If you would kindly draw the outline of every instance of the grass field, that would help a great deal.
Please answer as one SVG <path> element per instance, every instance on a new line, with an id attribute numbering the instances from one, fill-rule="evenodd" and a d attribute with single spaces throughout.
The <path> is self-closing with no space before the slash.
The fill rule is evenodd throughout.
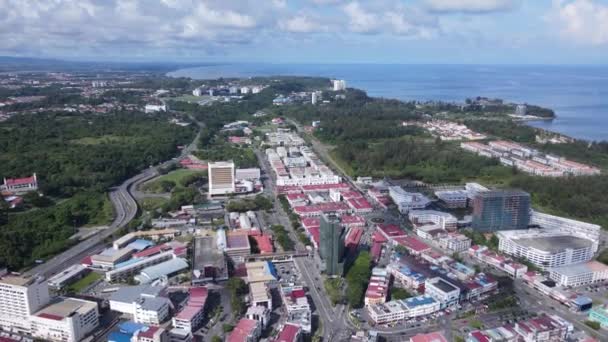
<path id="1" fill-rule="evenodd" d="M 102 278 L 102 275 L 94 272 L 90 272 L 89 274 L 76 282 L 70 285 L 67 289 L 68 291 L 72 291 L 76 293 L 78 293 L 98 280 Z"/>
<path id="2" fill-rule="evenodd" d="M 191 170 L 183 169 L 172 171 L 165 175 L 161 176 L 153 181 L 143 184 L 142 190 L 153 193 L 159 193 L 164 192 L 159 184 L 164 181 L 170 181 L 176 183 L 175 188 L 179 188 L 182 187 L 181 180 L 189 176 L 193 175 L 197 175 L 206 176 L 206 172 L 202 171 Z"/>
<path id="3" fill-rule="evenodd" d="M 153 211 L 161 207 L 166 203 L 169 201 L 163 198 L 144 198 L 141 202 L 141 206 L 144 211 Z"/>

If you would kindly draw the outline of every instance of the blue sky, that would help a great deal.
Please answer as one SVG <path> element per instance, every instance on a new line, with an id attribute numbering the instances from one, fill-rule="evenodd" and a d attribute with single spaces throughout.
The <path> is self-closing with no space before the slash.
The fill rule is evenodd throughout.
<path id="1" fill-rule="evenodd" d="M 0 55 L 69 58 L 67 59 L 208 62 L 226 61 L 286 63 L 384 63 L 563 64 L 600 64 L 608 61 L 608 0 L 377 0 L 373 1 L 327 0 L 84 0 L 0 0 Z"/>

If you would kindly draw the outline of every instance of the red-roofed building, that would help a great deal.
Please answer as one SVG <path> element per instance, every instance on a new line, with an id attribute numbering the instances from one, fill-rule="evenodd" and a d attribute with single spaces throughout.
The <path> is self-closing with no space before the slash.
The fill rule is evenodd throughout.
<path id="1" fill-rule="evenodd" d="M 275 339 L 274 342 L 297 342 L 301 341 L 302 329 L 297 324 L 285 323 Z"/>
<path id="2" fill-rule="evenodd" d="M 413 237 L 409 236 L 404 236 L 400 237 L 394 238 L 394 242 L 406 248 L 411 254 L 415 255 L 419 255 L 422 253 L 431 249 L 429 245 Z"/>
<path id="3" fill-rule="evenodd" d="M 278 195 L 294 194 L 303 192 L 300 186 L 295 186 L 288 185 L 290 186 L 278 186 L 276 187 Z"/>
<path id="4" fill-rule="evenodd" d="M 305 217 L 301 219 L 301 223 L 304 228 L 308 229 L 314 227 L 320 227 L 320 219 L 316 217 Z"/>
<path id="5" fill-rule="evenodd" d="M 169 340 L 169 336 L 168 332 L 164 329 L 160 327 L 156 326 L 149 326 L 149 327 L 142 329 L 136 331 L 133 336 L 131 340 L 133 342 L 164 342 Z"/>
<path id="6" fill-rule="evenodd" d="M 226 340 L 226 342 L 255 342 L 259 341 L 261 334 L 261 326 L 260 322 L 256 320 L 242 318 L 238 323 Z"/>
<path id="7" fill-rule="evenodd" d="M 333 212 L 340 214 L 346 213 L 350 212 L 350 207 L 346 204 L 341 202 L 339 203 L 330 202 L 328 203 L 321 203 L 312 205 L 304 206 L 297 206 L 293 208 L 294 212 L 301 217 L 313 217 L 320 216 L 324 213 Z"/>
<path id="8" fill-rule="evenodd" d="M 207 163 L 202 163 L 198 161 L 193 160 L 190 158 L 186 157 L 179 162 L 182 167 L 187 169 L 198 170 L 206 170 L 208 166 Z"/>
<path id="9" fill-rule="evenodd" d="M 273 242 L 272 241 L 268 235 L 261 235 L 257 236 L 253 236 L 253 237 L 257 243 L 258 247 L 260 251 L 260 254 L 269 254 L 274 252 Z"/>
<path id="10" fill-rule="evenodd" d="M 187 303 L 178 314 L 174 316 L 172 322 L 174 327 L 183 329 L 189 332 L 193 332 L 199 327 L 203 320 L 205 311 L 204 311 L 208 295 L 208 290 L 204 287 L 194 287 L 189 289 L 189 294 L 190 296 Z"/>
<path id="11" fill-rule="evenodd" d="M 373 207 L 366 199 L 362 197 L 357 197 L 359 198 L 351 198 L 347 200 L 348 205 L 352 208 L 354 212 L 359 213 L 368 213 L 372 211 Z"/>
<path id="12" fill-rule="evenodd" d="M 350 186 L 346 183 L 338 183 L 334 184 L 327 184 L 309 185 L 305 185 L 301 186 L 302 191 L 307 192 L 323 192 L 327 191 L 327 192 L 332 189 L 341 189 L 346 190 L 350 189 Z"/>
<path id="13" fill-rule="evenodd" d="M 443 334 L 444 333 L 438 332 L 430 332 L 432 333 L 424 334 L 418 334 L 410 338 L 410 342 L 448 342 L 448 341 Z"/>
<path id="14" fill-rule="evenodd" d="M 382 253 L 382 244 L 377 242 L 374 242 L 370 250 L 370 255 L 371 253 L 374 262 L 376 263 L 380 260 Z"/>
<path id="15" fill-rule="evenodd" d="M 349 253 L 353 253 L 355 252 L 361 238 L 363 234 L 363 229 L 361 228 L 356 227 L 350 229 L 345 239 L 345 247 L 351 252 Z"/>
<path id="16" fill-rule="evenodd" d="M 149 257 L 172 249 L 172 247 L 168 245 L 164 244 L 163 244 L 155 246 L 151 247 L 150 247 L 139 252 L 133 254 L 134 259 L 135 258 L 140 258 Z"/>
<path id="17" fill-rule="evenodd" d="M 381 233 L 388 241 L 390 241 L 395 238 L 398 237 L 407 236 L 406 232 L 402 230 L 399 226 L 392 224 L 378 224 L 377 227 L 377 231 Z"/>
<path id="18" fill-rule="evenodd" d="M 301 193 L 289 193 L 285 195 L 285 196 L 289 204 L 293 207 L 293 206 L 305 204 L 308 198 L 307 194 Z"/>
<path id="19" fill-rule="evenodd" d="M 364 227 L 366 223 L 366 221 L 364 217 L 356 215 L 343 215 L 341 218 L 341 223 L 344 227 L 348 228 L 357 227 Z"/>
<path id="20" fill-rule="evenodd" d="M 19 178 L 4 178 L 3 189 L 15 193 L 21 193 L 38 190 L 38 183 L 36 173 L 34 173 L 31 177 Z"/>
<path id="21" fill-rule="evenodd" d="M 80 264 L 87 267 L 92 265 L 92 258 L 91 256 L 87 256 L 82 259 L 81 258 Z"/>
<path id="22" fill-rule="evenodd" d="M 367 287 L 364 300 L 366 306 L 380 304 L 385 304 L 389 289 L 389 283 L 391 274 L 387 272 L 387 270 L 383 268 L 374 268 Z"/>
<path id="23" fill-rule="evenodd" d="M 311 237 L 311 241 L 316 249 L 318 249 L 320 244 L 320 227 L 312 227 L 307 229 L 308 232 Z"/>

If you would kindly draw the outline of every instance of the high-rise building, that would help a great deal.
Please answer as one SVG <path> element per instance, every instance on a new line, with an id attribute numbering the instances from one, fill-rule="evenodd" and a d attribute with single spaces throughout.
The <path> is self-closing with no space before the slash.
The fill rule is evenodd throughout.
<path id="1" fill-rule="evenodd" d="M 345 80 L 332 80 L 333 90 L 336 91 L 341 91 L 346 89 L 346 84 Z"/>
<path id="2" fill-rule="evenodd" d="M 340 218 L 335 214 L 325 214 L 321 216 L 320 225 L 320 256 L 325 262 L 326 267 L 325 270 L 326 274 L 331 275 L 341 275 L 342 271 L 342 263 L 341 263 L 344 252 L 345 231 L 341 224 Z"/>
<path id="3" fill-rule="evenodd" d="M 12 329 L 29 332 L 29 317 L 33 314 L 49 303 L 50 299 L 47 281 L 42 278 L 36 277 L 27 278 L 19 276 L 9 275 L 5 275 L 0 278 L 0 326 L 6 329 Z"/>
<path id="4" fill-rule="evenodd" d="M 472 225 L 473 229 L 478 231 L 487 232 L 502 230 L 525 229 L 528 227 L 530 220 L 530 195 L 526 192 L 515 190 L 497 190 L 477 193 L 473 200 L 473 218 Z"/>
<path id="5" fill-rule="evenodd" d="M 231 194 L 235 192 L 235 164 L 231 161 L 224 161 L 220 162 L 208 163 L 209 192 L 210 196 Z"/>

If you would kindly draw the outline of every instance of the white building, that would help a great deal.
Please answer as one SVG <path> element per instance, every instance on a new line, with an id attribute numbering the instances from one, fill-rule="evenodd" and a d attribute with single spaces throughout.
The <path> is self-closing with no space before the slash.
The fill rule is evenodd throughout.
<path id="1" fill-rule="evenodd" d="M 499 250 L 507 254 L 517 257 L 525 258 L 543 270 L 550 268 L 570 265 L 585 262 L 591 260 L 594 254 L 595 242 L 590 240 L 574 236 L 567 233 L 552 230 L 531 229 L 527 230 L 512 230 L 498 231 L 497 236 L 499 239 Z"/>
<path id="2" fill-rule="evenodd" d="M 148 104 L 146 105 L 145 106 L 145 113 L 161 112 L 166 112 L 166 105 L 156 105 Z"/>
<path id="3" fill-rule="evenodd" d="M 5 275 L 0 278 L 0 326 L 7 330 L 14 329 L 18 331 L 29 332 L 30 328 L 29 322 L 29 318 L 32 314 L 48 304 L 50 300 L 48 286 L 47 282 L 42 278 L 34 277 L 28 278 L 10 275 Z"/>
<path id="4" fill-rule="evenodd" d="M 127 261 L 126 265 L 122 266 L 119 264 L 117 268 L 109 271 L 105 274 L 106 281 L 111 282 L 115 282 L 126 279 L 137 274 L 142 270 L 147 267 L 155 265 L 173 259 L 175 256 L 172 250 L 170 251 L 162 252 L 152 256 L 144 258 L 139 259 L 131 259 L 134 261 Z"/>
<path id="5" fill-rule="evenodd" d="M 432 201 L 421 193 L 411 193 L 406 191 L 399 186 L 388 186 L 389 191 L 389 195 L 393 201 L 398 206 L 399 210 L 403 214 L 407 214 L 411 210 L 419 209 L 423 209 L 427 207 Z"/>
<path id="6" fill-rule="evenodd" d="M 435 278 L 427 279 L 425 282 L 425 294 L 433 298 L 439 302 L 442 309 L 445 308 L 454 306 L 458 304 L 460 295 L 460 291 L 458 287 L 441 278 L 437 277 Z"/>
<path id="7" fill-rule="evenodd" d="M 270 315 L 271 311 L 268 307 L 260 306 L 250 306 L 245 314 L 248 319 L 259 321 L 263 330 L 268 326 L 270 319 Z"/>
<path id="8" fill-rule="evenodd" d="M 437 229 L 442 229 L 448 231 L 454 231 L 457 229 L 457 225 L 458 221 L 456 217 L 448 213 L 434 210 L 410 210 L 408 214 L 409 220 L 415 225 L 420 225 L 431 226 Z"/>
<path id="9" fill-rule="evenodd" d="M 608 266 L 596 261 L 590 261 L 585 263 L 559 267 L 549 269 L 549 277 L 556 282 L 558 286 L 571 287 L 583 286 L 608 280 Z"/>
<path id="10" fill-rule="evenodd" d="M 281 298 L 285 307 L 287 323 L 288 322 L 299 325 L 303 331 L 310 333 L 311 331 L 311 309 L 304 288 L 301 286 L 280 286 L 279 290 L 281 295 Z"/>
<path id="11" fill-rule="evenodd" d="M 344 80 L 332 80 L 332 85 L 333 91 L 342 91 L 346 89 L 346 81 Z"/>
<path id="12" fill-rule="evenodd" d="M 439 200 L 443 202 L 447 208 L 453 209 L 458 208 L 467 208 L 468 192 L 465 190 L 447 190 L 445 191 L 436 191 L 435 194 Z"/>
<path id="13" fill-rule="evenodd" d="M 111 310 L 117 311 L 132 316 L 135 322 L 145 324 L 158 325 L 165 321 L 169 315 L 170 302 L 168 298 L 161 296 L 164 294 L 165 288 L 161 286 L 155 286 L 141 285 L 139 286 L 123 287 L 111 295 L 109 302 Z"/>
<path id="14" fill-rule="evenodd" d="M 431 314 L 440 310 L 440 302 L 429 296 L 419 296 L 402 300 L 397 300 L 391 301 L 381 304 L 369 306 L 367 308 L 371 319 L 377 324 L 385 324 L 413 318 L 425 316 Z"/>
<path id="15" fill-rule="evenodd" d="M 457 252 L 455 253 L 462 252 L 468 250 L 471 246 L 471 239 L 462 234 L 450 234 L 440 238 L 439 241 L 439 246 L 452 252 Z"/>
<path id="16" fill-rule="evenodd" d="M 199 328 L 203 321 L 205 314 L 205 308 L 208 295 L 208 290 L 204 287 L 194 287 L 189 289 L 189 298 L 187 303 L 172 319 L 172 323 L 174 328 L 182 329 L 188 332 L 194 332 Z"/>
<path id="17" fill-rule="evenodd" d="M 55 302 L 30 316 L 31 332 L 32 336 L 46 340 L 68 342 L 77 342 L 83 339 L 99 325 L 99 315 L 97 303 L 80 299 L 70 298 L 65 298 Z"/>
<path id="18" fill-rule="evenodd" d="M 83 276 L 88 270 L 86 267 L 80 264 L 76 264 L 67 268 L 53 276 L 48 281 L 49 286 L 56 289 L 60 289 L 67 285 L 71 282 L 78 278 Z"/>
<path id="19" fill-rule="evenodd" d="M 249 87 L 241 87 L 240 91 L 242 95 L 243 94 L 249 94 L 251 90 Z"/>
<path id="20" fill-rule="evenodd" d="M 225 161 L 221 162 L 208 163 L 209 192 L 209 196 L 221 195 L 225 195 L 233 193 L 236 191 L 235 184 L 235 164 L 231 161 Z"/>
<path id="21" fill-rule="evenodd" d="M 532 211 L 530 219 L 530 225 L 537 225 L 547 230 L 554 230 L 571 234 L 571 235 L 590 240 L 594 242 L 594 253 L 598 250 L 601 233 L 601 226 L 571 219 L 561 217 L 542 213 L 536 211 Z"/>
<path id="22" fill-rule="evenodd" d="M 198 87 L 194 89 L 192 93 L 194 95 L 192 96 L 196 96 L 199 97 L 203 95 L 203 89 L 199 87 Z"/>

